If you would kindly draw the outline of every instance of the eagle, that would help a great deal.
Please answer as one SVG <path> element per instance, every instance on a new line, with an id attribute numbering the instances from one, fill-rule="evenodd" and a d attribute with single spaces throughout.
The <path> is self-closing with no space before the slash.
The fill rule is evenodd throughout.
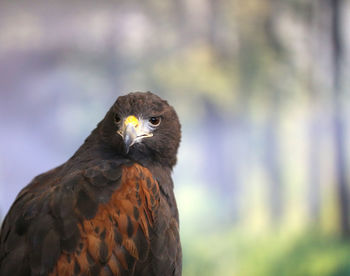
<path id="1" fill-rule="evenodd" d="M 177 153 L 181 137 L 181 126 L 174 108 L 158 96 L 150 92 L 133 92 L 118 98 L 101 121 L 71 158 L 60 166 L 37 176 L 19 193 L 3 222 L 0 237 L 0 276 L 55 275 L 59 276 L 78 275 L 104 276 L 111 275 L 153 275 L 158 276 L 181 275 L 182 265 L 182 255 L 179 234 L 179 226 L 178 211 L 175 199 L 171 174 L 177 159 Z"/>

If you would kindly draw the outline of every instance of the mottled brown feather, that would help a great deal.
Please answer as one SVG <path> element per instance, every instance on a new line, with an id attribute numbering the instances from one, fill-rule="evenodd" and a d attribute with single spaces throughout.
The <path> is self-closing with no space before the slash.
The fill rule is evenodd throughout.
<path id="1" fill-rule="evenodd" d="M 108 269 L 115 275 L 120 274 L 120 267 L 131 272 L 136 262 L 140 260 L 139 248 L 135 245 L 139 239 L 143 239 L 147 242 L 147 249 L 143 243 L 141 250 L 149 251 L 150 244 L 149 232 L 154 222 L 154 218 L 159 202 L 159 189 L 157 181 L 153 178 L 151 172 L 147 169 L 137 164 L 130 166 L 124 166 L 122 170 L 122 176 L 120 185 L 112 195 L 109 201 L 105 204 L 100 204 L 94 218 L 84 221 L 79 225 L 80 237 L 79 243 L 81 248 L 72 253 L 63 253 L 60 257 L 53 271 L 50 275 L 68 275 L 69 271 L 74 271 L 74 266 L 76 262 L 79 266 L 81 274 L 89 273 L 91 265 L 87 259 L 92 258 L 93 262 L 103 265 L 108 264 L 109 268 L 105 269 L 100 270 L 101 275 L 108 273 Z M 106 247 L 105 260 L 101 259 L 101 247 L 103 243 Z M 137 238 L 137 235 L 144 235 L 144 238 Z M 115 235 L 120 235 L 120 239 L 116 238 Z M 135 217 L 135 208 L 137 211 L 137 217 Z M 126 251 L 129 256 L 124 256 Z M 121 239 L 121 243 L 116 242 Z M 140 228 L 141 232 L 136 230 Z M 140 205 L 138 201 L 142 201 Z M 71 262 L 67 262 L 70 258 Z"/>

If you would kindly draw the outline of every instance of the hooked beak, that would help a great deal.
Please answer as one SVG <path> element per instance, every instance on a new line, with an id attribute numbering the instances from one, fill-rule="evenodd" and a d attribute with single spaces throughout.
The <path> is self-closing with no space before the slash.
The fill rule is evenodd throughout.
<path id="1" fill-rule="evenodd" d="M 140 142 L 143 138 L 148 137 L 152 137 L 153 135 L 150 131 L 150 129 L 146 127 L 146 123 L 141 120 L 140 121 L 134 116 L 128 116 L 124 121 L 122 129 L 118 131 L 118 134 L 122 136 L 125 145 L 126 153 L 128 153 L 130 148 L 131 147 L 136 143 Z"/>

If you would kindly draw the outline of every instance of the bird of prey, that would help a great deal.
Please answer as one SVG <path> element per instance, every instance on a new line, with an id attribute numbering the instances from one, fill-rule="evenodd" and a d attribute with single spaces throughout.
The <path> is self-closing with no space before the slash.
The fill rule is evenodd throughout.
<path id="1" fill-rule="evenodd" d="M 82 145 L 68 161 L 58 167 L 36 177 L 18 195 L 2 225 L 0 239 L 0 276 L 49 275 L 121 275 L 181 275 L 182 257 L 179 235 L 178 212 L 174 195 L 171 174 L 174 165 L 181 136 L 181 127 L 175 110 L 164 100 L 150 92 L 135 92 L 118 98 L 106 115 Z"/>

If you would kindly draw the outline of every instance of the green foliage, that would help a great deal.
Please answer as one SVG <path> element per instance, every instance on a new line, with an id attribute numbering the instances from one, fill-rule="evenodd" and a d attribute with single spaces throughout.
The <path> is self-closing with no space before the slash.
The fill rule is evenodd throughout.
<path id="1" fill-rule="evenodd" d="M 189 239 L 183 240 L 184 248 L 184 275 L 192 276 L 190 275 L 255 276 L 342 276 L 350 275 L 350 243 L 334 236 L 326 236 L 316 232 L 305 233 L 301 235 L 297 235 L 289 233 L 261 235 L 253 237 L 248 234 L 250 230 L 235 230 L 223 233 L 218 232 L 209 236 L 199 236 Z"/>
<path id="2" fill-rule="evenodd" d="M 335 237 L 330 237 L 309 233 L 295 240 L 293 244 L 284 252 L 275 259 L 273 264 L 271 267 L 268 275 L 282 275 L 280 276 L 297 275 L 323 276 L 332 275 L 350 275 L 350 266 L 349 262 L 350 254 L 350 247 L 347 241 L 342 240 Z"/>

